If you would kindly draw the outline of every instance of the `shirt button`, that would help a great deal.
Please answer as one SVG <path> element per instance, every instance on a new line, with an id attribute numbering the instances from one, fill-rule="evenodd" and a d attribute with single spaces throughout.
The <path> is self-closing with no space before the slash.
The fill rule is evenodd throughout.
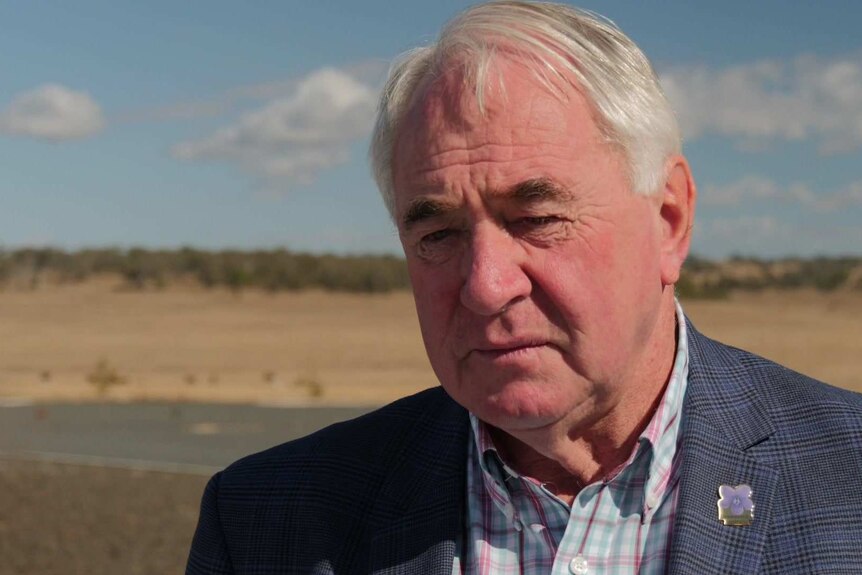
<path id="1" fill-rule="evenodd" d="M 569 565 L 569 568 L 572 574 L 577 575 L 586 575 L 589 571 L 587 560 L 580 554 L 572 559 Z"/>
<path id="2" fill-rule="evenodd" d="M 518 532 L 522 531 L 523 527 L 522 523 L 519 519 L 515 519 L 513 523 L 514 529 Z"/>

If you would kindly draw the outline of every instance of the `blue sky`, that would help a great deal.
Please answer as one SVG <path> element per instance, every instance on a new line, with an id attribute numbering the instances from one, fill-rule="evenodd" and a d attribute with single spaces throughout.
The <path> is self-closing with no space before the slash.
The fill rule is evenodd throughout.
<path id="1" fill-rule="evenodd" d="M 374 96 L 387 63 L 401 51 L 432 39 L 442 24 L 469 2 L 348 1 L 150 2 L 103 1 L 51 2 L 6 0 L 0 6 L 0 246 L 51 245 L 72 249 L 88 246 L 116 246 L 245 248 L 281 246 L 315 252 L 399 252 L 398 238 L 380 202 L 365 160 Z M 700 196 L 693 251 L 710 257 L 862 254 L 862 34 L 862 2 L 833 0 L 808 5 L 775 1 L 704 3 L 587 2 L 580 5 L 608 16 L 641 45 L 656 67 L 680 117 Z"/>

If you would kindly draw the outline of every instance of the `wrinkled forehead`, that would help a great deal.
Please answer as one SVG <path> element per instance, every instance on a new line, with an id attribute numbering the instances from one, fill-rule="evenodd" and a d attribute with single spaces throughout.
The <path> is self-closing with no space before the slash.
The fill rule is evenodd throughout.
<path id="1" fill-rule="evenodd" d="M 600 138 L 589 103 L 573 85 L 551 85 L 541 81 L 527 64 L 513 58 L 496 57 L 489 61 L 487 71 L 481 79 L 482 85 L 477 89 L 473 73 L 463 65 L 454 63 L 443 68 L 443 72 L 426 80 L 417 87 L 396 137 L 393 156 L 393 175 L 396 183 L 413 173 L 432 171 L 448 158 L 447 152 L 458 149 L 480 154 L 479 144 L 491 154 L 494 144 L 511 147 L 514 153 L 529 154 L 532 146 L 555 144 L 566 146 L 576 139 L 589 140 Z"/>
<path id="2" fill-rule="evenodd" d="M 574 95 L 580 95 L 573 85 L 564 85 L 560 82 L 542 81 L 533 69 L 519 58 L 497 54 L 489 58 L 485 65 L 454 61 L 440 66 L 442 72 L 428 76 L 418 85 L 412 97 L 402 125 L 408 129 L 399 130 L 399 139 L 407 133 L 412 137 L 420 135 L 417 130 L 433 135 L 442 126 L 466 131 L 491 128 L 502 121 L 513 121 L 543 129 L 552 129 L 559 124 L 553 117 L 555 112 Z M 483 68 L 483 73 L 478 74 L 476 66 Z"/>

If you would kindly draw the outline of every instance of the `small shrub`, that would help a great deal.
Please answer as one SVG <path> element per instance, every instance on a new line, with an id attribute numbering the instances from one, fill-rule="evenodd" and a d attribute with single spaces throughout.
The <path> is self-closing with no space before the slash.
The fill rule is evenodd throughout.
<path id="1" fill-rule="evenodd" d="M 324 392 L 324 387 L 317 379 L 312 376 L 298 376 L 294 382 L 294 385 L 301 388 L 305 388 L 309 396 L 313 398 L 318 398 L 323 396 Z"/>
<path id="2" fill-rule="evenodd" d="M 112 366 L 105 359 L 101 359 L 94 368 L 87 376 L 87 381 L 95 386 L 98 396 L 104 396 L 110 388 L 119 385 L 125 384 L 127 380 Z"/>
<path id="3" fill-rule="evenodd" d="M 682 299 L 723 299 L 728 297 L 730 291 L 728 287 L 720 282 L 715 282 L 705 281 L 698 284 L 693 280 L 689 274 L 683 273 L 675 285 L 675 292 L 677 296 Z"/>

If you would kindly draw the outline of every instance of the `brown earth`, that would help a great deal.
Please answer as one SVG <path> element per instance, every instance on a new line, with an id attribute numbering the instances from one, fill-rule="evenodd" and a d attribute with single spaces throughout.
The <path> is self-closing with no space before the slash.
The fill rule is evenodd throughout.
<path id="1" fill-rule="evenodd" d="M 208 292 L 190 288 L 147 293 L 115 291 L 112 284 L 92 282 L 77 286 L 48 288 L 33 292 L 0 292 L 0 402 L 28 398 L 44 401 L 147 400 L 314 403 L 380 403 L 435 384 L 423 350 L 409 293 L 372 296 L 315 293 L 281 294 Z M 0 461 L 0 575 L 87 573 L 182 573 L 206 477 L 38 462 Z M 736 294 L 727 301 L 684 301 L 686 311 L 703 333 L 761 354 L 838 385 L 862 392 L 862 293 L 783 293 Z M 91 379 L 110 381 L 112 376 L 125 382 L 108 386 L 101 396 Z"/>
<path id="2" fill-rule="evenodd" d="M 107 574 L 140 575 L 182 573 L 197 520 L 199 501 L 207 478 L 200 476 L 101 468 L 38 462 L 0 461 L 0 575 L 40 575 Z"/>
<path id="3" fill-rule="evenodd" d="M 76 286 L 48 288 L 32 292 L 0 292 L 0 397 L 25 397 L 48 401 L 90 401 L 96 398 L 125 401 L 160 399 L 182 401 L 321 403 L 376 403 L 436 384 L 427 365 L 409 295 L 403 293 L 381 296 L 360 296 L 314 292 L 295 294 L 233 293 L 189 288 L 147 293 L 114 291 L 109 284 L 90 283 Z M 102 396 L 89 378 L 102 360 L 126 383 L 110 386 Z"/>
<path id="4" fill-rule="evenodd" d="M 757 353 L 796 370 L 840 387 L 862 392 L 862 291 L 840 291 L 829 293 L 810 291 L 786 291 L 782 292 L 737 293 L 727 300 L 682 302 L 686 312 L 701 332 L 720 341 Z"/>
<path id="5" fill-rule="evenodd" d="M 256 292 L 237 294 L 180 287 L 158 292 L 122 292 L 109 283 L 91 282 L 79 285 L 0 294 L 0 401 L 27 398 L 39 401 L 146 400 L 339 404 L 372 404 L 385 402 L 436 384 L 423 350 L 410 294 L 401 292 L 385 295 L 332 294 L 317 292 L 272 294 Z M 685 300 L 686 311 L 701 331 L 717 339 L 747 349 L 834 384 L 862 391 L 862 293 L 849 291 L 826 294 L 807 292 L 738 293 L 726 300 Z"/>

